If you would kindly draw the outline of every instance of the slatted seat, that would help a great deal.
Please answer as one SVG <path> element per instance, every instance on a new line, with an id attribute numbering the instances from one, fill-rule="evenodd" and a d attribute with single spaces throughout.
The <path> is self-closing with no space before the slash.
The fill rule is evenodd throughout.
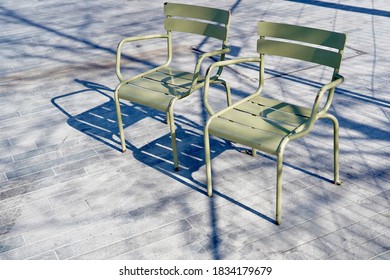
<path id="1" fill-rule="evenodd" d="M 184 72 L 175 72 L 175 74 L 169 74 L 169 69 L 161 69 L 165 72 L 160 72 L 161 70 L 131 81 L 121 87 L 118 93 L 120 99 L 124 99 L 156 109 L 164 112 L 169 106 L 172 101 L 176 98 L 181 99 L 189 92 L 192 82 L 188 77 L 192 73 Z"/>
<path id="2" fill-rule="evenodd" d="M 289 141 L 305 136 L 312 130 L 317 119 L 326 118 L 332 120 L 334 128 L 334 184 L 340 184 L 338 158 L 338 133 L 339 127 L 337 119 L 327 112 L 332 102 L 336 86 L 342 83 L 344 79 L 339 73 L 339 69 L 346 40 L 346 34 L 300 26 L 269 22 L 258 22 L 258 32 L 257 51 L 260 55 L 255 57 L 239 58 L 232 60 L 214 63 L 209 68 L 206 76 L 204 100 L 205 107 L 211 116 L 208 121 L 205 128 L 205 151 L 208 194 L 212 196 L 212 185 L 209 134 L 250 147 L 253 155 L 259 150 L 277 157 L 276 218 L 276 223 L 281 224 L 282 165 L 284 149 Z M 264 73 L 266 56 L 270 55 L 299 60 L 306 63 L 310 63 L 311 68 L 315 64 L 331 68 L 331 76 L 328 83 L 324 84 L 316 94 L 312 95 L 302 94 L 302 98 L 311 98 L 313 106 L 307 108 L 276 99 L 266 98 L 260 95 L 265 85 Z M 208 102 L 209 82 L 213 68 L 218 67 L 250 62 L 259 63 L 259 85 L 256 92 L 220 111 L 215 113 Z M 309 77 L 304 77 L 305 80 L 296 79 L 297 85 L 293 89 L 298 89 L 301 84 L 307 83 Z M 320 101 L 327 96 L 323 106 Z"/>
<path id="3" fill-rule="evenodd" d="M 214 135 L 231 141 L 240 143 L 271 154 L 276 155 L 280 141 L 287 136 L 301 131 L 305 123 L 310 118 L 310 110 L 302 107 L 296 106 L 257 96 L 256 97 L 225 112 L 213 121 L 209 128 L 210 133 Z"/>
<path id="4" fill-rule="evenodd" d="M 164 24 L 166 34 L 149 35 L 145 36 L 124 38 L 119 44 L 117 49 L 116 72 L 120 82 L 116 88 L 114 95 L 116 106 L 122 150 L 124 152 L 126 148 L 120 105 L 120 99 L 143 105 L 161 111 L 166 112 L 171 134 L 174 167 L 177 171 L 179 166 L 177 151 L 173 109 L 177 101 L 188 96 L 204 86 L 205 77 L 200 74 L 201 65 L 206 58 L 214 57 L 217 61 L 223 61 L 226 53 L 230 50 L 227 44 L 227 38 L 231 15 L 229 11 L 218 9 L 185 4 L 165 3 L 164 8 L 165 19 Z M 130 78 L 123 77 L 121 70 L 121 61 L 123 45 L 129 43 L 144 40 L 150 40 L 153 39 L 163 39 L 167 40 L 167 52 L 168 56 L 165 64 L 161 65 Z M 182 32 L 204 36 L 217 41 L 221 42 L 221 48 L 202 54 L 198 59 L 195 65 L 193 72 L 187 72 L 172 68 L 170 65 L 173 57 L 172 36 L 172 32 Z M 230 90 L 227 84 L 223 80 L 219 79 L 223 68 L 221 66 L 210 79 L 212 83 L 222 84 L 226 90 L 228 104 L 230 104 Z"/>

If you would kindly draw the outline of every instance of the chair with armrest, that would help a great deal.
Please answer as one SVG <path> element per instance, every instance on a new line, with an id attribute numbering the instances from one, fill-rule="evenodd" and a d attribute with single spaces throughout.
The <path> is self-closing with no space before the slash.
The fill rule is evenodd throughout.
<path id="1" fill-rule="evenodd" d="M 117 49 L 116 68 L 116 73 L 120 81 L 115 90 L 114 96 L 116 107 L 120 138 L 122 151 L 125 152 L 126 148 L 120 104 L 121 99 L 146 106 L 166 113 L 167 121 L 170 129 L 174 168 L 177 171 L 179 167 L 178 154 L 177 150 L 174 119 L 173 108 L 177 101 L 188 96 L 195 91 L 204 86 L 204 76 L 200 76 L 201 65 L 206 58 L 213 58 L 220 61 L 225 60 L 225 55 L 230 50 L 227 44 L 227 39 L 231 15 L 230 11 L 213 8 L 192 5 L 172 3 L 164 3 L 164 16 L 165 14 L 164 26 L 167 33 L 161 34 L 125 38 L 119 44 Z M 167 42 L 167 59 L 165 63 L 161 65 L 129 78 L 125 78 L 122 73 L 121 68 L 122 51 L 124 44 L 152 39 L 165 39 Z M 205 52 L 197 60 L 193 72 L 189 72 L 183 71 L 170 67 L 173 55 L 172 36 L 172 32 L 182 32 L 204 36 L 208 38 L 217 40 L 221 43 L 221 47 L 214 50 Z M 223 80 L 219 79 L 223 68 L 219 66 L 217 70 L 209 79 L 209 83 L 215 83 L 222 84 L 226 90 L 228 104 L 230 104 L 230 90 L 227 84 Z"/>
<path id="2" fill-rule="evenodd" d="M 212 196 L 212 186 L 210 148 L 209 140 L 210 134 L 252 148 L 252 154 L 255 155 L 257 150 L 276 156 L 277 160 L 276 185 L 276 223 L 281 224 L 282 167 L 283 163 L 283 153 L 288 142 L 304 136 L 311 132 L 317 120 L 324 118 L 330 119 L 333 123 L 334 133 L 334 184 L 340 184 L 338 159 L 339 151 L 339 144 L 338 135 L 339 127 L 338 120 L 328 112 L 332 102 L 336 86 L 342 83 L 344 79 L 339 73 L 340 66 L 346 39 L 346 34 L 300 26 L 260 21 L 258 25 L 258 35 L 257 48 L 258 56 L 217 62 L 210 66 L 206 75 L 204 102 L 206 108 L 210 116 L 205 128 L 205 153 L 208 196 Z M 331 76 L 328 83 L 323 83 L 317 94 L 312 96 L 312 106 L 304 107 L 281 101 L 276 99 L 263 97 L 265 60 L 270 55 L 291 59 L 296 59 L 309 64 L 321 65 L 326 68 L 330 68 Z M 216 113 L 212 109 L 208 100 L 209 82 L 213 68 L 249 62 L 259 63 L 259 83 L 256 92 Z M 295 90 L 308 81 L 308 77 L 302 78 L 293 89 Z M 305 94 L 302 98 L 310 98 L 311 96 Z"/>

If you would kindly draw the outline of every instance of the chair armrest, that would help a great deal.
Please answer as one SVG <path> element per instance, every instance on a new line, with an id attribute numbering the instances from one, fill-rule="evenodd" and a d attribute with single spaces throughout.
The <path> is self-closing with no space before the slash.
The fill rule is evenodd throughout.
<path id="1" fill-rule="evenodd" d="M 314 125 L 315 121 L 325 115 L 327 111 L 331 105 L 334 93 L 336 87 L 344 81 L 344 77 L 340 74 L 336 74 L 333 81 L 322 86 L 318 92 L 314 102 L 309 120 L 304 129 L 298 133 L 289 136 L 290 141 L 291 140 L 299 138 L 305 135 L 310 132 Z M 328 90 L 329 92 L 328 97 L 323 109 L 319 112 L 320 102 L 323 96 Z"/>
<path id="2" fill-rule="evenodd" d="M 123 45 L 127 43 L 145 40 L 156 39 L 161 38 L 165 39 L 169 39 L 169 35 L 167 34 L 157 34 L 155 35 L 148 35 L 142 36 L 128 37 L 121 40 L 117 47 L 116 58 L 116 73 L 118 78 L 121 82 L 125 81 L 125 79 L 122 74 L 121 71 L 121 65 L 122 49 Z M 164 67 L 170 63 L 171 57 L 171 53 L 168 47 L 168 58 L 166 62 L 162 65 L 154 68 L 129 79 L 126 81 L 129 81 L 138 77 L 154 71 L 157 69 Z"/>
<path id="3" fill-rule="evenodd" d="M 220 61 L 214 63 L 210 65 L 206 72 L 205 82 L 204 89 L 204 105 L 209 114 L 213 117 L 216 117 L 222 114 L 233 106 L 235 106 L 246 101 L 246 100 L 250 98 L 254 95 L 256 95 L 261 91 L 261 87 L 260 86 L 256 92 L 224 109 L 216 113 L 215 113 L 211 107 L 208 102 L 208 93 L 210 84 L 210 80 L 213 80 L 215 76 L 211 76 L 212 72 L 213 69 L 217 67 L 221 68 L 225 66 L 234 65 L 243 63 L 254 62 L 260 62 L 260 57 L 243 57 L 245 58 L 240 58 L 228 60 Z"/>
<path id="4" fill-rule="evenodd" d="M 336 87 L 344 81 L 344 77 L 338 74 L 337 74 L 333 77 L 335 78 L 332 82 L 328 83 L 321 87 L 321 88 L 318 92 L 315 100 L 313 106 L 312 112 L 316 114 L 314 119 L 319 119 L 322 115 L 326 114 L 327 111 L 331 105 L 333 98 L 334 92 Z M 320 103 L 321 100 L 326 91 L 329 91 L 328 97 L 326 102 L 323 108 L 319 111 Z"/>
<path id="5" fill-rule="evenodd" d="M 227 47 L 221 49 L 209 52 L 207 52 L 201 55 L 198 60 L 197 63 L 196 69 L 200 69 L 200 64 L 207 58 L 218 55 L 224 55 L 229 52 L 231 51 L 230 47 L 225 46 Z M 199 68 L 198 66 L 199 64 Z"/>
<path id="6" fill-rule="evenodd" d="M 344 78 L 341 74 L 335 74 L 334 77 L 335 79 L 331 82 L 325 85 L 321 88 L 321 90 L 324 89 L 325 91 L 329 89 L 334 88 L 338 85 L 344 82 L 345 79 Z"/>
<path id="7" fill-rule="evenodd" d="M 206 58 L 212 57 L 218 55 L 219 55 L 223 56 L 222 60 L 223 58 L 224 60 L 224 55 L 229 52 L 230 52 L 230 47 L 225 46 L 227 47 L 221 49 L 209 52 L 204 53 L 199 57 L 195 66 L 194 73 L 194 77 L 191 86 L 191 90 L 189 91 L 193 91 L 196 88 L 198 80 L 200 69 L 203 62 Z M 220 69 L 215 76 L 212 78 L 215 79 L 220 75 L 222 71 Z"/>

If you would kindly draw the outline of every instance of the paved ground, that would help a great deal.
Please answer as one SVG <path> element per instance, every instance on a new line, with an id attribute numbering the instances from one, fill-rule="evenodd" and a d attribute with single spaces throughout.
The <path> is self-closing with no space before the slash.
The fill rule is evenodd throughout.
<path id="1" fill-rule="evenodd" d="M 162 124 L 163 114 L 144 107 L 123 103 L 125 130 L 129 151 L 124 154 L 120 152 L 113 99 L 113 90 L 117 82 L 114 69 L 116 43 L 125 36 L 162 32 L 162 1 L 24 1 L 2 0 L 0 6 L 1 31 L 0 130 L 0 259 L 389 259 L 390 136 L 389 131 L 390 107 L 390 50 L 387 45 L 390 25 L 390 3 L 377 0 L 315 1 L 301 0 L 279 1 L 269 0 L 181 1 L 233 10 L 230 40 L 233 50 L 229 57 L 255 55 L 256 24 L 259 19 L 318 27 L 348 33 L 347 47 L 341 72 L 347 80 L 337 91 L 332 112 L 339 118 L 341 126 L 341 174 L 344 184 L 341 188 L 330 183 L 332 172 L 331 125 L 324 120 L 308 138 L 291 143 L 287 148 L 284 173 L 283 222 L 281 226 L 274 225 L 275 173 L 275 158 L 260 154 L 254 159 L 234 147 L 216 139 L 212 140 L 216 195 L 211 199 L 206 196 L 202 132 L 207 117 L 199 93 L 185 100 L 177 111 L 177 122 L 181 170 L 175 174 L 172 169 L 168 128 Z M 153 58 L 163 54 L 163 44 L 157 43 L 152 45 L 140 44 L 131 49 L 143 53 L 131 56 L 130 75 L 154 64 Z M 242 97 L 245 90 L 252 89 L 256 71 L 249 65 L 225 70 L 225 74 L 233 80 L 234 98 Z M 187 68 L 194 61 L 197 51 L 208 42 L 191 39 L 177 40 L 178 63 Z M 312 73 L 317 70 L 298 68 L 287 77 L 274 78 L 285 69 L 267 69 L 269 88 L 287 88 L 292 78 Z"/>

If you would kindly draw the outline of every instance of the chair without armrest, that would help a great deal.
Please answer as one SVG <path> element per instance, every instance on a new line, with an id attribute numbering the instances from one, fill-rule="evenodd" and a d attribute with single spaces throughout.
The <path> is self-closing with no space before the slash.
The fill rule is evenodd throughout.
<path id="1" fill-rule="evenodd" d="M 325 118 L 332 120 L 334 131 L 334 184 L 341 184 L 339 176 L 338 149 L 339 142 L 338 137 L 339 126 L 338 119 L 327 112 L 332 102 L 336 86 L 342 83 L 344 79 L 339 73 L 340 66 L 346 40 L 346 34 L 300 26 L 260 21 L 258 25 L 258 32 L 257 51 L 260 56 L 237 59 L 215 63 L 210 66 L 206 75 L 204 102 L 206 108 L 210 116 L 205 128 L 205 152 L 208 195 L 212 197 L 212 187 L 209 134 L 250 147 L 253 155 L 259 150 L 277 157 L 276 196 L 276 223 L 281 224 L 282 165 L 284 149 L 289 141 L 302 137 L 311 132 L 315 123 L 318 119 Z M 269 55 L 291 58 L 331 68 L 331 78 L 329 82 L 321 87 L 314 100 L 311 108 L 304 107 L 261 96 L 264 86 L 265 57 Z M 215 114 L 208 101 L 209 79 L 213 68 L 249 62 L 259 63 L 259 83 L 257 91 Z M 324 105 L 320 101 L 327 95 Z"/>
<path id="2" fill-rule="evenodd" d="M 126 147 L 120 105 L 120 99 L 124 99 L 131 102 L 140 104 L 166 113 L 167 117 L 167 122 L 170 128 L 173 156 L 174 167 L 177 171 L 179 167 L 177 150 L 173 109 L 176 102 L 204 86 L 204 77 L 199 74 L 202 64 L 205 59 L 210 57 L 219 56 L 219 61 L 223 61 L 226 55 L 230 50 L 227 44 L 227 39 L 230 22 L 231 12 L 219 9 L 183 4 L 165 3 L 164 7 L 165 21 L 164 19 L 165 34 L 151 35 L 125 38 L 119 44 L 117 49 L 116 68 L 116 73 L 120 81 L 115 90 L 114 96 L 116 107 L 122 151 L 126 152 Z M 167 59 L 165 63 L 161 65 L 130 78 L 126 78 L 122 75 L 121 66 L 122 49 L 124 44 L 134 42 L 153 39 L 163 39 L 167 40 Z M 205 36 L 211 38 L 221 41 L 221 48 L 204 53 L 198 58 L 193 72 L 187 72 L 174 69 L 170 66 L 173 57 L 172 44 L 172 32 L 182 32 Z M 223 68 L 219 67 L 215 74 L 210 79 L 210 83 L 216 83 L 221 84 L 225 87 L 228 105 L 231 105 L 230 96 L 230 90 L 227 84 L 223 80 L 219 79 Z"/>

